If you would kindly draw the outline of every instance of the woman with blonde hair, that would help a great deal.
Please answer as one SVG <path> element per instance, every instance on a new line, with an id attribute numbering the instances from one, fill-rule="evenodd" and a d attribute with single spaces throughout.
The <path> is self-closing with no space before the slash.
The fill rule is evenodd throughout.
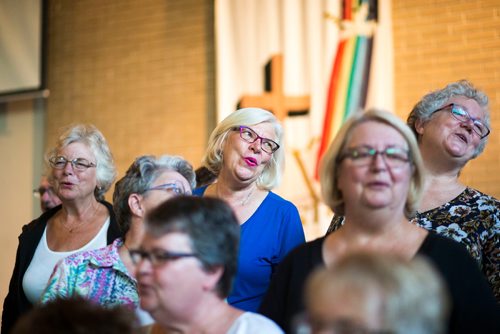
<path id="1" fill-rule="evenodd" d="M 413 132 L 396 115 L 386 112 L 371 110 L 353 116 L 344 124 L 329 148 L 322 163 L 320 179 L 325 203 L 337 214 L 345 216 L 346 223 L 336 232 L 298 247 L 281 263 L 260 308 L 261 313 L 275 321 L 287 331 L 294 316 L 304 308 L 302 292 L 307 275 L 318 267 L 332 267 L 347 253 L 361 251 L 394 255 L 409 261 L 417 255 L 426 256 L 444 278 L 451 295 L 451 319 L 447 330 L 454 333 L 493 332 L 498 328 L 498 308 L 492 293 L 474 261 L 463 246 L 451 240 L 434 234 L 408 221 L 417 208 L 424 184 L 422 161 Z"/>
<path id="2" fill-rule="evenodd" d="M 218 124 L 210 136 L 207 150 L 203 162 L 204 168 L 213 176 L 211 184 L 201 186 L 193 192 L 197 195 L 207 195 L 223 199 L 232 207 L 241 225 L 241 238 L 238 267 L 234 287 L 227 299 L 230 304 L 247 311 L 257 311 L 275 269 L 287 253 L 296 246 L 304 242 L 305 238 L 298 211 L 294 205 L 271 191 L 280 182 L 285 156 L 284 147 L 283 130 L 281 125 L 273 114 L 268 111 L 257 108 L 245 108 L 233 112 Z"/>
<path id="3" fill-rule="evenodd" d="M 469 81 L 463 80 L 447 84 L 444 88 L 429 92 L 415 105 L 408 117 L 407 123 L 417 137 L 419 148 L 423 158 L 426 175 L 423 198 L 411 222 L 431 231 L 445 236 L 464 244 L 487 278 L 499 302 L 500 300 L 500 257 L 497 252 L 500 247 L 500 202 L 495 198 L 462 183 L 459 178 L 461 170 L 472 160 L 482 153 L 486 145 L 490 132 L 490 113 L 488 109 L 488 98 L 485 93 L 473 86 Z M 343 222 L 343 217 L 335 215 L 329 228 L 329 233 L 337 230 Z"/>

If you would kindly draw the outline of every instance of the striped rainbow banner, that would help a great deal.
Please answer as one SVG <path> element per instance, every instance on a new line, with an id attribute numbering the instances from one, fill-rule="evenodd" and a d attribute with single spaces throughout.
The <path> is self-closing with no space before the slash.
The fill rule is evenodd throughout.
<path id="1" fill-rule="evenodd" d="M 318 178 L 319 166 L 322 157 L 337 132 L 344 121 L 352 114 L 365 108 L 368 87 L 373 40 L 373 35 L 364 35 L 355 32 L 347 34 L 340 38 L 337 48 L 329 84 L 327 96 L 326 107 L 320 144 L 317 158 L 316 169 L 316 178 Z M 342 3 L 342 22 L 357 21 L 355 16 L 363 12 L 367 21 L 370 17 L 368 7 L 372 6 L 371 11 L 376 10 L 376 2 L 372 0 L 344 0 Z M 356 30 L 356 25 L 351 26 Z"/>

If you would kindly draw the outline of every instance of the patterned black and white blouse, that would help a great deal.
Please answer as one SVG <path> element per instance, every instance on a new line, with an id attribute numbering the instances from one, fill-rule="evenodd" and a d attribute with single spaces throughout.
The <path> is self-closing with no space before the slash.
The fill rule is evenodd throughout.
<path id="1" fill-rule="evenodd" d="M 497 300 L 500 302 L 500 201 L 477 190 L 468 187 L 454 199 L 436 208 L 423 212 L 418 212 L 411 222 L 429 230 L 448 237 L 465 245 L 472 256 L 477 262 L 490 283 Z M 326 234 L 337 230 L 344 222 L 344 216 L 334 216 Z"/>

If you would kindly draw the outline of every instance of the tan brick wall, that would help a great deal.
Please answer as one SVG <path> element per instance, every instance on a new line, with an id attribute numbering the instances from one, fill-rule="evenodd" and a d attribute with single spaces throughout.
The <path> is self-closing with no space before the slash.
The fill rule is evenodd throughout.
<path id="1" fill-rule="evenodd" d="M 208 128 L 207 119 L 214 113 L 213 24 L 213 2 L 208 0 L 109 0 L 80 0 L 76 1 L 52 0 L 49 4 L 48 75 L 48 84 L 51 94 L 47 104 L 47 143 L 52 146 L 61 127 L 78 122 L 89 122 L 94 124 L 105 134 L 114 155 L 121 176 L 135 157 L 142 154 L 180 154 L 197 166 L 204 151 Z"/>
<path id="2" fill-rule="evenodd" d="M 134 157 L 141 154 L 181 154 L 198 166 L 204 149 L 207 133 L 211 128 L 214 114 L 213 24 L 213 0 L 111 0 L 107 1 L 91 0 L 50 0 L 49 5 L 48 84 L 51 94 L 47 104 L 47 143 L 52 144 L 60 127 L 76 122 L 92 122 L 101 129 L 109 141 L 121 175 Z M 462 176 L 464 182 L 500 198 L 500 175 L 497 171 L 500 158 L 500 118 L 495 111 L 500 107 L 500 1 L 414 0 L 393 0 L 393 27 L 394 25 L 396 110 L 404 118 L 415 102 L 426 92 L 443 86 L 448 82 L 466 78 L 487 92 L 491 100 L 493 131 L 485 152 L 464 169 Z"/>
<path id="3" fill-rule="evenodd" d="M 406 118 L 413 105 L 427 92 L 442 87 L 448 83 L 464 78 L 470 80 L 489 95 L 491 106 L 491 119 L 492 133 L 485 151 L 481 156 L 467 165 L 462 174 L 461 180 L 467 184 L 500 198 L 500 119 L 499 115 L 500 101 L 500 0 L 483 0 L 479 1 L 463 0 L 395 0 L 392 1 L 395 55 L 395 65 L 396 109 L 401 116 Z"/>

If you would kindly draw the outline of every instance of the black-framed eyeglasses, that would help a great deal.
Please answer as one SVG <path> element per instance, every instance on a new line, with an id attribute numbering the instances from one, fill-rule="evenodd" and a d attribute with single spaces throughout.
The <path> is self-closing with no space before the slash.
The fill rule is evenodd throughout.
<path id="1" fill-rule="evenodd" d="M 371 164 L 377 154 L 381 155 L 387 165 L 392 168 L 396 168 L 401 167 L 409 163 L 411 159 L 410 158 L 409 151 L 403 148 L 395 146 L 388 147 L 382 150 L 377 150 L 372 147 L 368 146 L 357 146 L 359 147 L 348 148 L 339 158 L 339 162 L 347 158 L 348 158 L 352 161 L 354 165 L 361 166 L 365 166 Z"/>
<path id="2" fill-rule="evenodd" d="M 175 180 L 167 183 L 158 185 L 147 189 L 144 191 L 160 190 L 165 191 L 170 194 L 175 195 L 173 196 L 189 195 L 191 194 L 191 190 L 186 190 L 183 184 L 179 181 Z"/>
<path id="3" fill-rule="evenodd" d="M 473 129 L 476 134 L 482 139 L 486 137 L 490 134 L 490 130 L 480 119 L 472 117 L 463 106 L 453 103 L 451 103 L 440 108 L 434 111 L 436 112 L 448 109 L 453 117 L 460 122 L 466 122 L 472 121 L 473 125 L 472 129 Z"/>
<path id="4" fill-rule="evenodd" d="M 166 262 L 178 260 L 182 258 L 197 257 L 196 253 L 177 252 L 173 252 L 160 249 L 156 249 L 149 252 L 144 250 L 138 249 L 130 249 L 129 252 L 132 262 L 136 265 L 140 263 L 143 259 L 148 259 L 153 266 L 160 266 L 166 263 Z"/>
<path id="5" fill-rule="evenodd" d="M 45 193 L 47 193 L 51 196 L 55 196 L 55 192 L 53 188 L 51 187 L 38 187 L 40 188 L 33 189 L 33 195 L 38 198 L 39 198 L 43 197 Z"/>
<path id="6" fill-rule="evenodd" d="M 71 164 L 73 169 L 79 171 L 85 171 L 89 168 L 96 167 L 96 164 L 91 162 L 84 158 L 76 158 L 72 160 L 69 160 L 63 156 L 58 156 L 50 158 L 49 160 L 50 164 L 53 168 L 61 170 L 65 168 L 68 162 L 69 163 Z"/>
<path id="7" fill-rule="evenodd" d="M 270 154 L 274 153 L 275 151 L 279 149 L 280 145 L 274 141 L 268 138 L 261 137 L 253 130 L 247 126 L 240 126 L 234 129 L 235 131 L 239 131 L 241 138 L 245 141 L 249 143 L 253 143 L 258 140 L 260 140 L 260 146 L 263 151 Z"/>

